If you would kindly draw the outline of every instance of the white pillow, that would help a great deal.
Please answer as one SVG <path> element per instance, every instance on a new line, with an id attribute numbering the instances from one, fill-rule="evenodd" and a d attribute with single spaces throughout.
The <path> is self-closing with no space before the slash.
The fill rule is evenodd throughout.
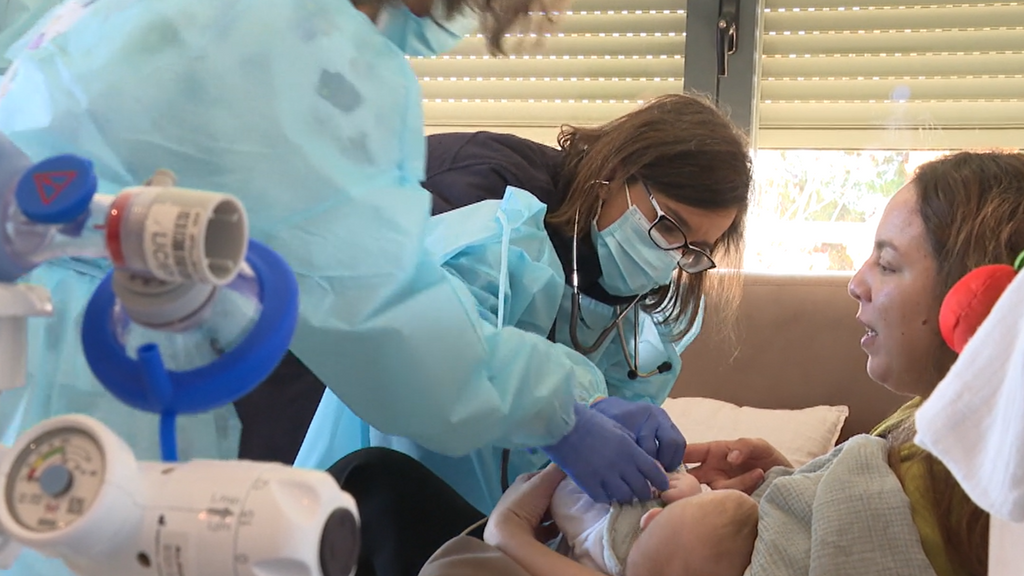
<path id="1" fill-rule="evenodd" d="M 690 443 L 735 439 L 747 437 L 764 439 L 777 448 L 793 465 L 798 467 L 819 456 L 826 454 L 834 448 L 849 412 L 848 406 L 818 406 L 797 410 L 765 409 L 741 406 L 714 399 L 695 397 L 666 399 L 663 407 Z"/>

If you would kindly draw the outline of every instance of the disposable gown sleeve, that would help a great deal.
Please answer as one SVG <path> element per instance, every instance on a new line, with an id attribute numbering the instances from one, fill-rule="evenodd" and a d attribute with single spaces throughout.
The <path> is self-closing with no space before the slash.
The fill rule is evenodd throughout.
<path id="1" fill-rule="evenodd" d="M 68 30 L 19 55 L 0 98 L 0 130 L 34 159 L 60 153 L 78 153 L 92 158 L 106 194 L 143 181 L 158 167 L 173 169 L 181 186 L 233 193 L 246 205 L 252 236 L 281 254 L 296 273 L 300 291 L 300 317 L 291 350 L 357 415 L 382 432 L 403 436 L 441 454 L 460 455 L 502 439 L 511 445 L 547 446 L 573 426 L 574 381 L 596 379 L 588 362 L 547 343 L 542 336 L 483 322 L 473 295 L 425 245 L 432 197 L 419 184 L 426 172 L 422 103 L 418 82 L 405 57 L 352 3 L 327 0 L 296 2 L 177 0 L 172 3 L 105 0 L 93 4 Z"/>
<path id="2" fill-rule="evenodd" d="M 417 247 L 415 267 L 406 275 L 388 282 L 376 276 L 300 278 L 303 294 L 317 294 L 306 302 L 320 302 L 319 306 L 303 306 L 302 322 L 292 348 L 356 414 L 381 432 L 406 437 L 438 453 L 457 457 L 484 446 L 531 447 L 551 445 L 572 427 L 572 405 L 604 390 L 604 377 L 594 364 L 575 351 L 512 324 L 545 331 L 554 317 L 564 285 L 560 267 L 537 261 L 535 255 L 547 245 L 547 261 L 555 257 L 542 227 L 542 212 L 534 216 L 539 226 L 516 222 L 513 208 L 501 223 L 496 217 L 497 201 L 488 201 L 437 217 L 425 240 L 408 239 L 409 247 Z M 400 229 L 422 237 L 424 202 L 401 202 L 410 209 L 391 213 L 392 220 L 400 215 L 407 221 Z M 500 228 L 511 229 L 506 247 L 502 245 Z M 416 191 L 390 191 L 410 197 Z M 450 231 L 439 241 L 439 228 Z M 503 252 L 507 273 L 501 274 Z"/>

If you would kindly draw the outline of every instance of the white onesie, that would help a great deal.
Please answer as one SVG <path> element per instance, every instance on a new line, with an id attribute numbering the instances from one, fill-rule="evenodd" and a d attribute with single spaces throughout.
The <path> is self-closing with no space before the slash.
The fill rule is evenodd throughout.
<path id="1" fill-rule="evenodd" d="M 606 565 L 604 557 L 605 547 L 605 531 L 612 511 L 610 505 L 596 502 L 584 493 L 574 481 L 566 477 L 557 488 L 552 498 L 551 507 L 552 519 L 562 532 L 564 545 L 561 551 L 571 558 L 588 567 L 606 574 L 613 574 Z"/>
<path id="2" fill-rule="evenodd" d="M 596 502 L 584 493 L 574 481 L 566 477 L 555 490 L 550 507 L 552 519 L 559 528 L 563 536 L 558 551 L 587 567 L 612 576 L 622 576 L 624 572 L 625 555 L 639 531 L 639 520 L 648 510 L 665 505 L 660 500 L 624 505 L 613 505 Z M 705 485 L 701 485 L 701 491 L 711 490 Z"/>

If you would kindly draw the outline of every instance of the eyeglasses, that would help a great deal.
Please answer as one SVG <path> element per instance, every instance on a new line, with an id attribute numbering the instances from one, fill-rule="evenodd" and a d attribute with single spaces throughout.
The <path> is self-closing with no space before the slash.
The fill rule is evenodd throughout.
<path id="1" fill-rule="evenodd" d="M 692 274 L 703 272 L 716 267 L 715 263 L 708 251 L 690 244 L 680 225 L 663 211 L 653 195 L 646 182 L 641 182 L 655 210 L 657 216 L 653 223 L 648 230 L 648 234 L 652 241 L 660 248 L 667 251 L 680 251 L 680 257 L 677 266 L 685 272 Z"/>

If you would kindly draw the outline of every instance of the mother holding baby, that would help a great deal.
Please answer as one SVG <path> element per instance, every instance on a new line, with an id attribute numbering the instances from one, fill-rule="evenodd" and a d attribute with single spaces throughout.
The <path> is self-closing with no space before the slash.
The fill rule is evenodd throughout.
<path id="1" fill-rule="evenodd" d="M 988 264 L 1010 264 L 1024 249 L 1024 154 L 962 152 L 924 164 L 890 202 L 878 226 L 873 253 L 851 280 L 848 291 L 860 305 L 858 317 L 866 328 L 867 372 L 872 379 L 911 400 L 868 435 L 855 436 L 828 454 L 794 471 L 785 456 L 763 440 L 743 439 L 688 445 L 685 460 L 697 466 L 688 472 L 672 472 L 669 490 L 652 492 L 652 498 L 624 505 L 604 505 L 587 498 L 556 466 L 519 477 L 488 517 L 476 510 L 417 462 L 387 450 L 358 452 L 339 462 L 331 471 L 356 496 L 368 519 L 362 574 L 548 576 L 692 574 L 771 576 L 894 574 L 933 576 L 986 576 L 988 556 L 988 515 L 970 500 L 943 464 L 913 443 L 915 412 L 958 358 L 941 336 L 937 317 L 944 296 L 956 282 L 974 268 Z M 389 546 L 403 550 L 436 548 L 424 566 L 403 566 L 380 559 Z M 416 486 L 391 487 L 373 480 L 400 469 Z M 379 514 L 383 502 L 406 503 L 393 514 Z M 435 530 L 417 530 L 429 518 Z M 547 545 L 561 533 L 561 546 Z"/>

